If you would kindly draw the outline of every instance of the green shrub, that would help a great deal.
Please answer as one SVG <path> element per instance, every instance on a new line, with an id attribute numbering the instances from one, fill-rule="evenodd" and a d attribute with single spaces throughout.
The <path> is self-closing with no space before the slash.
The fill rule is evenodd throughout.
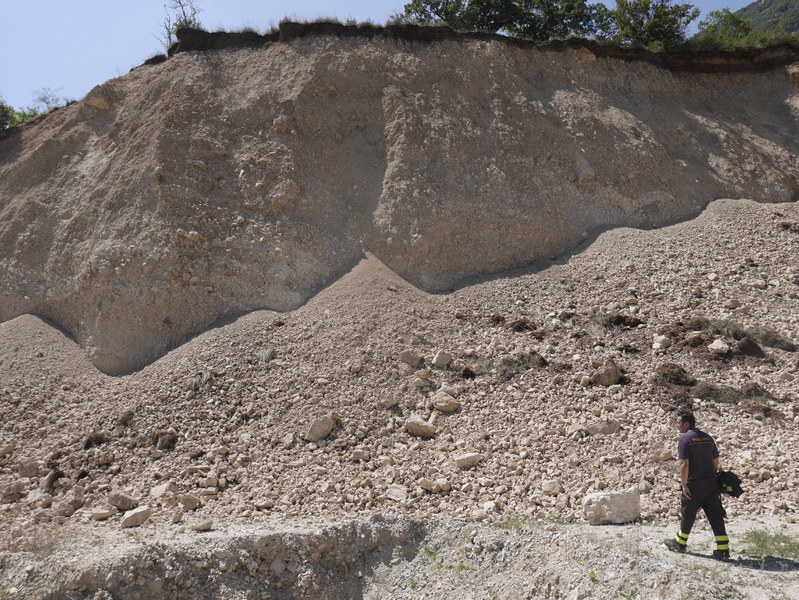
<path id="1" fill-rule="evenodd" d="M 774 534 L 764 530 L 750 530 L 744 534 L 742 541 L 743 546 L 740 552 L 761 558 L 772 556 L 791 559 L 799 559 L 799 540 L 784 534 Z"/>

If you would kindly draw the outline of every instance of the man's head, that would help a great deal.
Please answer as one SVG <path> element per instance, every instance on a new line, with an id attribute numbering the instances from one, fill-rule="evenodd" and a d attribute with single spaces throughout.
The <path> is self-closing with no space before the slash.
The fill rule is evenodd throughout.
<path id="1" fill-rule="evenodd" d="M 687 411 L 683 411 L 678 414 L 676 422 L 677 426 L 681 433 L 685 433 L 687 431 L 695 428 L 696 424 L 695 416 L 691 412 Z"/>

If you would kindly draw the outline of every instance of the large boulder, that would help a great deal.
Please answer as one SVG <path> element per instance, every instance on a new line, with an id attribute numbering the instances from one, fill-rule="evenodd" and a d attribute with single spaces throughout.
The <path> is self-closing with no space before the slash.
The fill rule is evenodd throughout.
<path id="1" fill-rule="evenodd" d="M 638 487 L 632 487 L 625 490 L 594 493 L 585 497 L 583 501 L 583 512 L 590 525 L 616 524 L 629 523 L 641 517 L 640 501 L 640 493 Z"/>

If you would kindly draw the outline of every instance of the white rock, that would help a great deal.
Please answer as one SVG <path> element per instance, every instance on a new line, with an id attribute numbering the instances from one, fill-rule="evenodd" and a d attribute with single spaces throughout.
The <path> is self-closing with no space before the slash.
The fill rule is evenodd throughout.
<path id="1" fill-rule="evenodd" d="M 629 523 L 641 517 L 640 492 L 637 485 L 622 491 L 601 492 L 588 495 L 584 498 L 582 508 L 587 521 L 592 525 Z"/>
<path id="2" fill-rule="evenodd" d="M 457 411 L 461 407 L 460 403 L 456 400 L 447 392 L 440 391 L 433 395 L 432 400 L 434 408 L 439 411 L 445 413 L 452 413 Z"/>
<path id="3" fill-rule="evenodd" d="M 556 496 L 563 492 L 563 488 L 560 482 L 556 480 L 544 480 L 542 483 L 542 490 L 545 495 L 550 496 Z"/>
<path id="4" fill-rule="evenodd" d="M 391 484 L 386 492 L 386 498 L 395 501 L 403 501 L 407 499 L 408 492 L 408 488 L 401 485 Z"/>
<path id="5" fill-rule="evenodd" d="M 183 494 L 179 500 L 184 511 L 186 512 L 194 510 L 199 507 L 201 502 L 199 498 L 191 494 Z"/>
<path id="6" fill-rule="evenodd" d="M 123 515 L 120 524 L 121 528 L 128 528 L 137 527 L 148 521 L 152 514 L 152 510 L 149 506 L 144 505 L 127 512 Z"/>
<path id="7" fill-rule="evenodd" d="M 611 419 L 600 419 L 592 422 L 586 426 L 585 430 L 588 435 L 613 435 L 619 433 L 621 430 L 621 425 L 618 421 Z"/>
<path id="8" fill-rule="evenodd" d="M 359 450 L 354 450 L 351 456 L 352 460 L 357 462 L 364 461 L 368 461 L 370 458 L 370 453 L 365 450 L 357 449 Z"/>
<path id="9" fill-rule="evenodd" d="M 660 350 L 668 348 L 671 346 L 671 341 L 669 337 L 665 335 L 654 335 L 652 348 L 656 350 Z"/>
<path id="10" fill-rule="evenodd" d="M 109 509 L 96 508 L 92 509 L 89 515 L 90 519 L 97 521 L 102 521 L 106 520 L 111 517 L 115 514 L 117 514 L 117 510 Z"/>
<path id="11" fill-rule="evenodd" d="M 194 522 L 190 525 L 191 529 L 196 532 L 204 532 L 211 531 L 213 527 L 213 519 L 209 517 Z"/>
<path id="12" fill-rule="evenodd" d="M 312 423 L 304 437 L 306 441 L 314 442 L 323 439 L 329 435 L 336 426 L 336 420 L 332 414 L 329 414 L 317 419 Z"/>
<path id="13" fill-rule="evenodd" d="M 714 354 L 721 355 L 728 354 L 730 350 L 730 346 L 720 339 L 716 339 L 715 341 L 711 343 L 708 347 L 708 351 Z"/>
<path id="14" fill-rule="evenodd" d="M 395 407 L 399 402 L 398 398 L 391 396 L 392 397 L 385 396 L 387 397 L 383 397 L 379 400 L 379 404 L 384 408 L 389 409 Z"/>
<path id="15" fill-rule="evenodd" d="M 480 453 L 466 453 L 464 454 L 460 454 L 453 457 L 454 462 L 456 467 L 462 469 L 467 469 L 472 467 L 476 465 L 482 461 L 483 457 Z"/>
<path id="16" fill-rule="evenodd" d="M 446 493 L 451 490 L 451 484 L 448 479 L 444 478 L 437 478 L 434 483 L 434 487 L 433 492 L 439 492 Z"/>
<path id="17" fill-rule="evenodd" d="M 438 351 L 435 355 L 432 362 L 433 366 L 440 369 L 444 369 L 453 361 L 453 357 L 450 353 L 443 351 Z"/>
<path id="18" fill-rule="evenodd" d="M 406 432 L 412 435 L 425 438 L 430 438 L 436 435 L 437 431 L 437 427 L 415 414 L 413 414 L 406 420 L 404 428 Z"/>
<path id="19" fill-rule="evenodd" d="M 165 482 L 151 489 L 150 496 L 157 499 L 163 497 L 168 494 L 174 494 L 178 489 L 177 485 L 173 482 Z"/>
<path id="20" fill-rule="evenodd" d="M 110 493 L 108 499 L 109 503 L 116 508 L 122 511 L 127 511 L 137 507 L 139 503 L 137 499 L 127 493 L 118 490 Z"/>

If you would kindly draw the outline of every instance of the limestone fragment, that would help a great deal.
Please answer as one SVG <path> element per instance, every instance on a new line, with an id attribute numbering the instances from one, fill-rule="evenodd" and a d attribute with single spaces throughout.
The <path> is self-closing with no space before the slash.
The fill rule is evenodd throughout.
<path id="1" fill-rule="evenodd" d="M 590 525 L 629 523 L 641 517 L 640 498 L 640 493 L 637 485 L 621 491 L 599 492 L 586 496 L 583 501 L 583 512 Z"/>
<path id="2" fill-rule="evenodd" d="M 415 352 L 411 350 L 403 350 L 400 355 L 400 360 L 414 368 L 416 368 L 420 365 L 421 361 L 421 357 Z"/>
<path id="3" fill-rule="evenodd" d="M 90 513 L 90 519 L 97 521 L 102 521 L 106 520 L 116 514 L 116 511 L 111 509 L 95 508 Z"/>
<path id="4" fill-rule="evenodd" d="M 454 357 L 449 353 L 442 350 L 437 352 L 434 356 L 432 363 L 434 367 L 441 369 L 447 368 L 452 361 Z"/>
<path id="5" fill-rule="evenodd" d="M 336 425 L 337 421 L 333 413 L 318 418 L 312 423 L 304 437 L 305 441 L 314 442 L 324 439 L 332 432 Z"/>
<path id="6" fill-rule="evenodd" d="M 428 422 L 418 415 L 415 414 L 406 420 L 404 427 L 406 432 L 412 435 L 425 438 L 430 438 L 435 436 L 437 432 L 437 428 L 435 425 Z"/>
<path id="7" fill-rule="evenodd" d="M 386 498 L 395 501 L 403 501 L 407 499 L 408 492 L 408 488 L 401 485 L 393 484 L 389 486 L 389 487 L 386 493 Z"/>
<path id="8" fill-rule="evenodd" d="M 211 531 L 213 527 L 213 519 L 209 517 L 193 522 L 190 526 L 191 529 L 196 532 L 204 532 Z"/>
<path id="9" fill-rule="evenodd" d="M 729 353 L 730 349 L 729 345 L 719 338 L 714 341 L 708 347 L 708 351 L 713 354 L 720 355 L 725 355 Z"/>
<path id="10" fill-rule="evenodd" d="M 177 485 L 173 482 L 165 482 L 151 489 L 150 496 L 154 498 L 161 498 L 169 494 L 173 494 L 178 490 Z"/>
<path id="11" fill-rule="evenodd" d="M 605 386 L 605 387 L 617 384 L 621 379 L 622 375 L 620 370 L 614 361 L 609 360 L 595 371 L 591 377 L 591 382 L 596 385 Z"/>
<path id="12" fill-rule="evenodd" d="M 555 496 L 563 492 L 563 488 L 560 482 L 556 480 L 544 480 L 542 483 L 542 490 L 545 495 L 550 496 Z"/>
<path id="13" fill-rule="evenodd" d="M 152 510 L 149 506 L 144 505 L 129 511 L 124 514 L 120 523 L 121 528 L 130 528 L 137 527 L 145 523 L 152 516 Z"/>
<path id="14" fill-rule="evenodd" d="M 466 453 L 462 454 L 456 455 L 452 458 L 457 468 L 462 469 L 467 469 L 472 467 L 476 465 L 482 461 L 483 457 L 480 453 Z"/>
<path id="15" fill-rule="evenodd" d="M 201 502 L 199 498 L 191 494 L 185 494 L 180 497 L 179 501 L 185 513 L 186 512 L 194 510 L 199 507 Z"/>
<path id="16" fill-rule="evenodd" d="M 453 413 L 460 409 L 460 403 L 452 396 L 446 392 L 440 391 L 433 396 L 432 400 L 434 408 L 439 411 L 445 413 Z"/>
<path id="17" fill-rule="evenodd" d="M 122 511 L 128 511 L 138 506 L 138 500 L 129 494 L 118 490 L 110 493 L 108 499 L 109 503 L 116 508 Z"/>

